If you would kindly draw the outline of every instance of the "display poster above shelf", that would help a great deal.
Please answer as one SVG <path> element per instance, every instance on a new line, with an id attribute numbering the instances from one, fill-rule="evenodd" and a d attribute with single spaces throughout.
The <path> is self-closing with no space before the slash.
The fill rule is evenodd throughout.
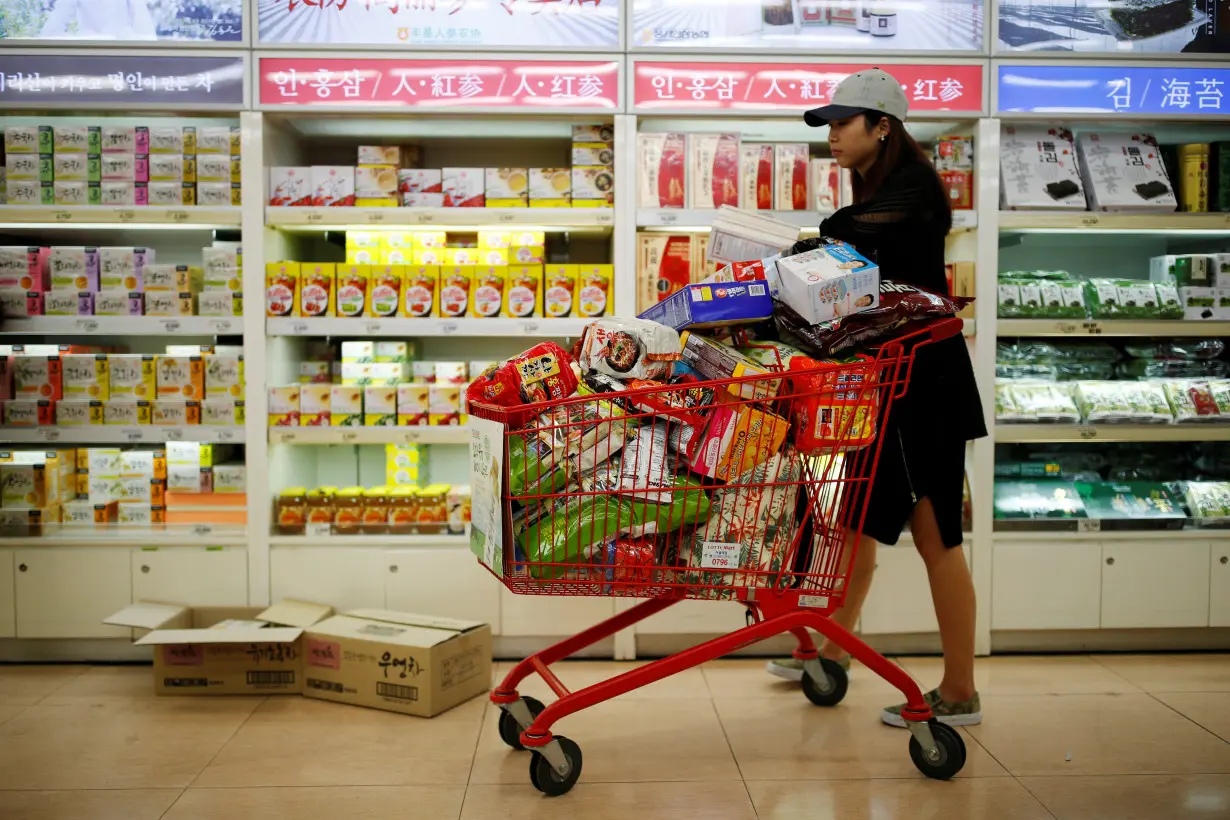
<path id="1" fill-rule="evenodd" d="M 655 62 L 634 60 L 634 111 L 646 113 L 728 110 L 761 114 L 793 113 L 829 103 L 833 90 L 846 77 L 872 65 L 805 62 Z M 885 64 L 881 66 L 901 82 L 910 103 L 910 115 L 940 112 L 979 115 L 983 110 L 983 64 L 973 62 L 966 64 Z"/>
<path id="2" fill-rule="evenodd" d="M 525 50 L 545 48 L 583 51 L 619 49 L 620 0 L 485 0 L 257 0 L 259 45 L 334 46 L 374 46 L 464 49 L 468 48 L 509 47 Z"/>
<path id="3" fill-rule="evenodd" d="M 29 53 L 2 51 L 0 55 L 0 107 L 84 106 L 90 108 L 112 107 L 118 104 L 128 108 L 171 107 L 175 108 L 234 110 L 245 107 L 247 76 L 244 57 L 129 53 L 83 54 L 73 52 Z"/>
<path id="4" fill-rule="evenodd" d="M 571 109 L 615 111 L 620 105 L 618 61 L 580 61 L 360 59 L 342 58 L 325 59 L 261 57 L 260 64 L 259 105 L 268 108 L 299 107 L 407 108 L 448 110 L 475 109 L 534 110 L 559 112 Z"/>
<path id="5" fill-rule="evenodd" d="M 1230 8 L 1218 0 L 1185 0 L 1178 2 L 1037 3 L 1032 0 L 999 0 L 998 5 L 998 35 L 997 52 L 1071 52 L 1085 54 L 1104 54 L 1126 59 L 1136 55 L 1225 53 L 1227 49 L 1225 32 L 1230 23 Z"/>
<path id="6" fill-rule="evenodd" d="M 834 3 L 824 0 L 716 0 L 706 3 L 680 3 L 669 0 L 633 0 L 629 48 L 747 49 L 764 51 L 803 50 L 816 53 L 849 52 L 977 52 L 983 49 L 984 0 L 936 0 L 879 7 L 870 3 Z"/>
<path id="7" fill-rule="evenodd" d="M 45 44 L 65 41 L 106 43 L 112 46 L 225 43 L 238 44 L 244 41 L 244 8 L 247 0 L 166 0 L 131 2 L 104 2 L 100 0 L 56 0 L 56 2 L 3 2 L 0 17 L 0 40 Z M 290 0 L 292 6 L 298 4 L 297 0 Z"/>
<path id="8" fill-rule="evenodd" d="M 1061 64 L 1033 65 L 998 65 L 996 111 L 1000 115 L 1018 113 L 1138 116 L 1142 115 L 1159 116 L 1225 118 L 1230 112 L 1230 67 L 1201 66 L 1197 67 L 1106 65 L 1088 65 L 1065 62 Z"/>

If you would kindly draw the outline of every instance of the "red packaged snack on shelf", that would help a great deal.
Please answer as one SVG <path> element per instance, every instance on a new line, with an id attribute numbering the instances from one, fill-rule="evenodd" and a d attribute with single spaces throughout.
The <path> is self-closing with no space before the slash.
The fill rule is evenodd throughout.
<path id="1" fill-rule="evenodd" d="M 544 341 L 507 362 L 490 367 L 475 379 L 466 390 L 467 403 L 484 403 L 510 408 L 549 400 L 565 398 L 574 394 L 579 386 L 573 358 L 555 343 Z M 510 422 L 519 426 L 533 416 L 533 412 L 515 415 Z"/>

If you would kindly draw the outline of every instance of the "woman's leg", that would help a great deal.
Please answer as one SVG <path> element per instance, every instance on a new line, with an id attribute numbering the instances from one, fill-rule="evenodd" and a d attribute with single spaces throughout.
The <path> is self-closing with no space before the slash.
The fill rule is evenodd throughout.
<path id="1" fill-rule="evenodd" d="M 939 626 L 944 659 L 944 675 L 939 687 L 940 694 L 946 703 L 954 704 L 970 700 L 976 693 L 973 674 L 975 637 L 976 605 L 974 584 L 961 547 L 948 548 L 944 544 L 930 499 L 925 497 L 916 506 L 911 519 L 911 531 L 915 545 L 926 566 L 935 610 Z"/>
<path id="2" fill-rule="evenodd" d="M 856 536 L 852 533 L 847 536 L 846 547 L 841 565 L 842 573 L 849 567 L 850 574 L 843 606 L 835 611 L 830 618 L 853 633 L 872 582 L 876 565 L 877 541 L 865 535 L 858 536 L 858 548 L 851 567 L 850 561 L 851 549 Z M 821 656 L 835 660 L 843 660 L 848 656 L 848 652 L 825 638 L 820 649 Z"/>

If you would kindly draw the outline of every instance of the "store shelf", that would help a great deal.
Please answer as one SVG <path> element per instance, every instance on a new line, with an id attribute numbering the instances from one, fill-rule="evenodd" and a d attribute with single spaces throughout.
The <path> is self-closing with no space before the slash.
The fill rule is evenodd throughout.
<path id="1" fill-rule="evenodd" d="M 242 335 L 243 317 L 142 317 L 96 316 L 75 317 L 67 316 L 53 316 L 24 319 L 6 319 L 0 326 L 0 334 L 50 335 L 73 335 L 84 334 L 146 336 L 161 336 L 170 334 L 211 336 L 218 335 Z"/>
<path id="2" fill-rule="evenodd" d="M 444 444 L 463 445 L 469 442 L 469 430 L 463 426 L 404 426 L 396 427 L 269 427 L 269 443 L 276 444 L 326 445 L 347 444 L 361 445 L 370 444 Z"/>
<path id="3" fill-rule="evenodd" d="M 1230 213 L 1094 213 L 1085 211 L 1063 212 L 1015 211 L 1000 211 L 999 224 L 1002 231 L 1067 232 L 1088 231 L 1134 233 L 1213 232 L 1230 232 Z"/>
<path id="4" fill-rule="evenodd" d="M 1200 338 L 1230 336 L 1230 321 L 1203 321 L 1161 320 L 1151 321 L 1115 320 L 1035 319 L 998 319 L 997 332 L 1000 337 L 1096 336 L 1113 337 L 1196 337 Z"/>
<path id="5" fill-rule="evenodd" d="M 170 229 L 181 228 L 202 229 L 228 227 L 238 227 L 241 223 L 241 208 L 232 206 L 222 207 L 196 207 L 169 208 L 149 207 L 119 208 L 100 206 L 65 207 L 61 206 L 26 206 L 9 205 L 0 207 L 0 227 L 21 226 L 87 228 L 147 228 Z"/>
<path id="6" fill-rule="evenodd" d="M 1086 441 L 1105 443 L 1128 442 L 1197 442 L 1230 441 L 1230 425 L 1218 424 L 1167 424 L 1147 425 L 1113 424 L 1089 425 L 1040 424 L 996 424 L 995 429 L 995 443 L 1053 443 Z"/>
<path id="7" fill-rule="evenodd" d="M 437 336 L 557 338 L 578 336 L 591 319 L 426 319 L 404 318 L 379 319 L 375 318 L 269 318 L 267 322 L 267 334 L 271 336 L 318 336 L 415 337 Z"/>
<path id="8" fill-rule="evenodd" d="M 338 228 L 363 229 L 375 227 L 421 227 L 439 230 L 482 227 L 497 228 L 506 226 L 554 230 L 578 228 L 609 229 L 614 226 L 614 210 L 599 208 L 437 208 L 365 207 L 292 207 L 266 206 L 266 224 L 273 227 L 302 230 Z"/>
<path id="9" fill-rule="evenodd" d="M 468 535 L 449 535 L 365 535 L 343 536 L 294 536 L 276 535 L 270 537 L 269 542 L 272 547 L 361 547 L 396 548 L 427 547 L 469 549 L 470 540 Z"/>
<path id="10" fill-rule="evenodd" d="M 0 537 L 0 548 L 81 546 L 114 547 L 133 547 L 150 548 L 247 546 L 248 538 L 243 528 L 197 525 L 166 529 L 154 528 L 115 528 L 102 531 L 81 528 L 75 531 L 70 529 L 40 536 Z"/>
<path id="11" fill-rule="evenodd" d="M 1021 542 L 1035 541 L 1052 543 L 1058 540 L 1067 541 L 1158 541 L 1160 547 L 1177 539 L 1201 541 L 1218 540 L 1230 538 L 1230 529 L 1204 528 L 1189 528 L 1177 530 L 1127 530 L 1075 531 L 1049 530 L 1027 531 L 998 530 L 993 532 L 993 538 L 998 541 Z"/>
<path id="12" fill-rule="evenodd" d="M 665 228 L 688 231 L 698 231 L 709 230 L 717 213 L 716 209 L 639 209 L 637 213 L 637 228 Z M 817 230 L 821 221 L 832 214 L 828 211 L 762 211 L 758 213 L 785 223 L 795 225 L 802 229 Z M 977 212 L 970 210 L 953 211 L 953 229 L 969 229 L 977 226 Z"/>
<path id="13" fill-rule="evenodd" d="M 187 426 L 113 426 L 85 425 L 81 426 L 48 426 L 28 428 L 0 427 L 0 440 L 8 444 L 35 444 L 50 443 L 81 444 L 165 443 L 169 441 L 190 441 L 206 443 L 242 443 L 245 439 L 244 427 L 226 427 L 195 425 Z"/>

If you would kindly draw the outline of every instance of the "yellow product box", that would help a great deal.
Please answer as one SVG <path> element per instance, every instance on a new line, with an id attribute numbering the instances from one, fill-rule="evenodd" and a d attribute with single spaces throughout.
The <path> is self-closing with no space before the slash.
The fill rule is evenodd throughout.
<path id="1" fill-rule="evenodd" d="M 118 502 L 123 503 L 141 503 L 148 505 L 159 502 L 154 502 L 155 486 L 155 480 L 145 477 L 121 478 L 118 487 Z M 159 494 L 162 497 L 164 490 L 160 489 Z M 163 482 L 157 482 L 161 486 Z"/>
<path id="2" fill-rule="evenodd" d="M 331 397 L 333 386 L 329 384 L 307 384 L 300 387 L 300 405 L 299 426 L 331 426 Z"/>
<path id="3" fill-rule="evenodd" d="M 101 400 L 67 399 L 55 403 L 55 425 L 60 427 L 98 425 L 103 423 L 103 404 Z"/>
<path id="4" fill-rule="evenodd" d="M 543 267 L 539 265 L 518 265 L 507 268 L 508 273 L 507 284 L 505 289 L 502 316 L 513 318 L 543 317 Z"/>
<path id="5" fill-rule="evenodd" d="M 269 387 L 268 396 L 268 420 L 269 426 L 299 426 L 300 412 L 300 401 L 301 391 L 304 386 L 297 385 Z"/>
<path id="6" fill-rule="evenodd" d="M 209 398 L 243 398 L 245 382 L 244 359 L 242 355 L 225 355 L 214 354 L 203 357 L 204 369 L 205 396 Z"/>
<path id="7" fill-rule="evenodd" d="M 150 450 L 133 450 L 120 452 L 120 458 L 119 477 L 124 478 L 143 477 L 149 479 L 155 478 L 155 469 L 156 451 Z M 165 477 L 165 453 L 163 459 L 163 471 Z"/>
<path id="8" fill-rule="evenodd" d="M 298 316 L 301 267 L 299 263 L 283 261 L 266 264 L 266 315 L 271 317 L 282 316 Z"/>
<path id="9" fill-rule="evenodd" d="M 130 502 L 117 504 L 117 522 L 118 526 L 142 527 L 150 527 L 155 523 L 152 509 L 149 504 L 140 502 Z"/>
<path id="10" fill-rule="evenodd" d="M 414 252 L 412 248 L 388 248 L 382 247 L 380 251 L 377 264 L 384 265 L 403 265 L 412 263 Z"/>
<path id="11" fill-rule="evenodd" d="M 304 263 L 300 264 L 298 311 L 297 315 L 305 317 L 331 317 L 335 315 L 337 266 L 333 263 Z"/>
<path id="12" fill-rule="evenodd" d="M 157 382 L 154 356 L 141 354 L 109 354 L 107 358 L 108 372 L 108 387 L 109 399 L 121 398 L 125 397 L 144 400 L 153 399 L 156 395 Z"/>
<path id="13" fill-rule="evenodd" d="M 406 274 L 406 264 L 391 264 L 371 267 L 367 295 L 367 303 L 365 312 L 367 316 L 380 318 L 397 316 L 401 303 Z"/>
<path id="14" fill-rule="evenodd" d="M 503 306 L 507 288 L 509 268 L 505 266 L 476 267 L 473 282 L 473 291 L 468 316 L 476 318 L 489 318 L 499 316 Z"/>
<path id="15" fill-rule="evenodd" d="M 117 502 L 93 503 L 88 500 L 69 500 L 62 504 L 64 526 L 77 528 L 86 527 L 92 528 L 101 527 L 115 523 L 117 516 Z"/>
<path id="16" fill-rule="evenodd" d="M 51 532 L 51 525 L 59 526 L 62 521 L 62 509 L 60 505 L 53 505 L 45 508 L 22 510 L 7 510 L 0 508 L 0 535 L 23 537 L 40 537 Z"/>
<path id="17" fill-rule="evenodd" d="M 158 264 L 146 264 L 142 270 L 144 289 L 147 293 L 152 292 L 191 293 L 201 291 L 205 275 L 200 267 L 184 265 Z"/>
<path id="18" fill-rule="evenodd" d="M 59 483 L 58 468 L 44 464 L 0 463 L 0 509 L 10 510 L 43 508 L 59 503 Z"/>
<path id="19" fill-rule="evenodd" d="M 374 341 L 357 340 L 355 341 L 343 341 L 340 348 L 341 362 L 345 364 L 361 364 L 374 362 L 376 346 Z"/>
<path id="20" fill-rule="evenodd" d="M 382 237 L 380 232 L 364 231 L 347 231 L 346 236 L 346 264 L 377 264 L 382 246 Z"/>
<path id="21" fill-rule="evenodd" d="M 237 317 L 243 315 L 243 293 L 224 291 L 203 291 L 198 297 L 198 315 L 205 317 Z"/>
<path id="22" fill-rule="evenodd" d="M 195 315 L 195 295 L 190 292 L 146 292 L 145 297 L 145 316 L 184 317 Z"/>
<path id="23" fill-rule="evenodd" d="M 430 384 L 422 382 L 397 385 L 397 422 L 399 426 L 414 426 L 428 424 Z"/>
<path id="24" fill-rule="evenodd" d="M 476 270 L 474 266 L 450 266 L 441 269 L 439 304 L 439 316 L 448 318 L 466 316 L 469 311 Z"/>
<path id="25" fill-rule="evenodd" d="M 529 173 L 529 193 L 530 207 L 556 207 L 569 208 L 571 203 L 571 189 L 572 181 L 570 168 L 530 168 Z"/>
<path id="26" fill-rule="evenodd" d="M 77 473 L 75 477 L 76 481 L 76 487 L 73 495 L 80 497 L 84 497 L 88 495 L 90 477 L 88 473 Z"/>
<path id="27" fill-rule="evenodd" d="M 387 197 L 366 197 L 356 198 L 356 207 L 382 207 L 386 208 L 395 207 L 399 207 L 401 203 L 396 195 Z"/>
<path id="28" fill-rule="evenodd" d="M 396 426 L 398 413 L 397 408 L 398 387 L 394 386 L 365 386 L 364 391 L 364 426 Z"/>
<path id="29" fill-rule="evenodd" d="M 526 207 L 528 203 L 528 168 L 486 168 L 485 173 L 485 206 L 489 208 L 501 208 Z"/>
<path id="30" fill-rule="evenodd" d="M 404 250 L 411 250 L 415 245 L 415 233 L 412 231 L 389 231 L 380 233 L 380 244 L 381 248 L 391 250 L 395 249 Z"/>
<path id="31" fill-rule="evenodd" d="M 477 256 L 477 264 L 484 265 L 509 265 L 509 250 L 506 248 L 502 249 L 480 248 L 476 250 Z"/>
<path id="32" fill-rule="evenodd" d="M 371 271 L 371 265 L 339 265 L 336 271 L 336 316 L 354 318 L 363 315 L 367 305 Z"/>
<path id="33" fill-rule="evenodd" d="M 392 363 L 407 363 L 411 361 L 414 349 L 411 343 L 403 341 L 377 341 L 374 346 L 373 363 L 379 364 Z"/>
<path id="34" fill-rule="evenodd" d="M 79 449 L 77 457 L 77 469 L 79 473 L 85 473 L 99 477 L 118 477 L 122 476 L 123 462 L 122 451 L 118 448 L 104 448 L 93 447 Z"/>
<path id="35" fill-rule="evenodd" d="M 545 257 L 545 246 L 541 243 L 538 244 L 514 244 L 508 250 L 509 264 L 543 264 Z"/>
<path id="36" fill-rule="evenodd" d="M 509 240 L 508 247 L 519 246 L 545 246 L 546 231 L 536 230 L 516 229 L 509 232 Z"/>
<path id="37" fill-rule="evenodd" d="M 589 318 L 605 316 L 613 307 L 612 300 L 613 296 L 612 291 L 614 270 L 613 265 L 606 264 L 578 265 L 578 289 L 575 316 Z"/>
<path id="38" fill-rule="evenodd" d="M 459 424 L 461 408 L 461 387 L 454 385 L 431 384 L 429 388 L 429 424 L 433 426 L 447 426 Z"/>
<path id="39" fill-rule="evenodd" d="M 77 399 L 86 399 L 103 400 L 109 398 L 109 371 L 106 354 L 63 354 L 61 360 L 63 395 L 66 400 Z"/>
<path id="40" fill-rule="evenodd" d="M 201 403 L 201 424 L 209 426 L 242 426 L 246 420 L 245 401 L 233 399 L 206 399 Z"/>
<path id="41" fill-rule="evenodd" d="M 549 318 L 564 318 L 573 315 L 578 287 L 579 266 L 574 264 L 552 264 L 545 266 L 544 275 L 543 315 Z"/>
<path id="42" fill-rule="evenodd" d="M 478 247 L 482 249 L 507 249 L 512 243 L 513 232 L 507 231 L 485 231 L 481 230 L 477 232 Z"/>
<path id="43" fill-rule="evenodd" d="M 477 248 L 457 247 L 444 248 L 444 259 L 443 264 L 448 265 L 478 265 L 481 251 Z"/>
<path id="44" fill-rule="evenodd" d="M 174 398 L 199 400 L 205 397 L 205 369 L 203 356 L 157 356 L 155 363 L 157 390 L 156 395 L 160 398 Z"/>
<path id="45" fill-rule="evenodd" d="M 371 199 L 396 198 L 398 191 L 398 169 L 396 165 L 375 164 L 357 165 L 355 179 L 356 204 L 362 199 Z"/>
<path id="46" fill-rule="evenodd" d="M 613 208 L 615 181 L 613 170 L 610 166 L 573 166 L 572 171 L 572 208 Z"/>
<path id="47" fill-rule="evenodd" d="M 246 469 L 245 465 L 239 464 L 225 464 L 214 467 L 213 490 L 214 494 L 240 494 L 247 492 Z"/>
<path id="48" fill-rule="evenodd" d="M 446 247 L 448 242 L 448 234 L 444 231 L 418 231 L 413 233 L 413 246 L 418 249 L 441 249 Z"/>
<path id="49" fill-rule="evenodd" d="M 363 426 L 363 411 L 364 386 L 356 386 L 332 385 L 331 390 L 330 406 L 331 412 L 331 426 Z"/>
<path id="50" fill-rule="evenodd" d="M 227 458 L 232 449 L 227 445 L 216 445 L 209 443 L 185 441 L 179 442 L 168 442 L 166 451 L 168 467 L 212 468 L 216 462 Z"/>
<path id="51" fill-rule="evenodd" d="M 405 275 L 402 287 L 402 301 L 399 316 L 411 318 L 433 317 L 439 315 L 440 267 L 430 265 L 412 265 L 405 268 Z"/>
<path id="52" fill-rule="evenodd" d="M 118 399 L 113 397 L 103 404 L 103 424 L 108 425 L 148 425 L 151 421 L 151 402 L 146 400 L 128 399 Z"/>
<path id="53" fill-rule="evenodd" d="M 152 403 L 151 414 L 151 425 L 174 426 L 197 425 L 201 424 L 201 402 L 181 399 L 157 399 Z"/>
<path id="54" fill-rule="evenodd" d="M 447 250 L 446 248 L 420 248 L 416 247 L 413 252 L 411 260 L 411 264 L 416 265 L 427 265 L 438 266 L 444 263 Z"/>

